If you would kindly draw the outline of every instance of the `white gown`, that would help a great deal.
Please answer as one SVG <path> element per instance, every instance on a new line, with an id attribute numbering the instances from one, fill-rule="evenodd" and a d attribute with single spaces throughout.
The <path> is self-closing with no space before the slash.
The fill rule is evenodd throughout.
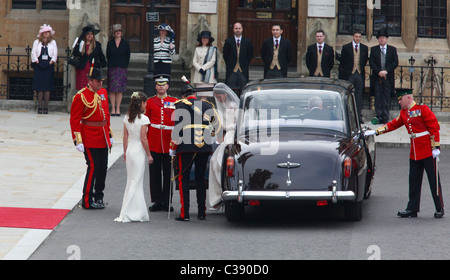
<path id="1" fill-rule="evenodd" d="M 208 188 L 209 186 L 208 201 L 210 206 L 213 207 L 217 204 L 222 201 L 221 195 L 222 195 L 221 177 L 222 165 L 222 160 L 224 152 L 225 147 L 229 144 L 233 143 L 235 126 L 238 105 L 233 102 L 227 102 L 225 106 L 226 110 L 225 115 L 219 110 L 222 120 L 222 124 L 226 132 L 223 142 L 217 147 L 210 159 L 209 171 Z"/>
<path id="2" fill-rule="evenodd" d="M 134 123 L 129 123 L 127 114 L 124 119 L 124 121 L 129 137 L 128 136 L 129 142 L 127 147 L 126 158 L 127 182 L 120 214 L 120 216 L 114 220 L 120 222 L 130 222 L 134 221 L 141 222 L 149 221 L 149 217 L 145 200 L 143 186 L 144 182 L 144 174 L 147 163 L 147 157 L 141 142 L 140 137 L 141 126 L 150 124 L 149 118 L 143 114 L 141 114 L 141 118 L 136 117 Z"/>

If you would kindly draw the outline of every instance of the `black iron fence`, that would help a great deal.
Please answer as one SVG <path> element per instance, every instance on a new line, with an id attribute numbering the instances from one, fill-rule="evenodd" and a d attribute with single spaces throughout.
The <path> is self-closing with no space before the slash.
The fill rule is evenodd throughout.
<path id="1" fill-rule="evenodd" d="M 447 88 L 449 87 L 450 79 L 450 67 L 436 66 L 437 62 L 433 56 L 427 57 L 424 61 L 426 65 L 418 66 L 414 65 L 416 61 L 412 55 L 408 61 L 408 65 L 399 65 L 395 71 L 395 89 L 413 89 L 414 96 L 416 102 L 425 104 L 434 110 L 450 109 L 450 96 L 446 96 Z M 372 72 L 370 66 L 367 65 L 365 70 L 366 74 L 365 91 L 363 103 L 363 108 L 369 109 L 373 104 L 373 91 Z M 399 109 L 398 99 L 392 94 L 391 103 L 391 109 Z M 338 78 L 338 71 L 339 65 L 336 65 L 331 75 L 332 78 Z"/>
<path id="2" fill-rule="evenodd" d="M 5 54 L 0 54 L 0 100 L 8 99 L 13 100 L 35 100 L 35 94 L 32 89 L 33 70 L 31 66 L 31 49 L 29 45 L 25 49 L 25 54 L 13 54 L 13 49 L 8 45 Z M 68 47 L 65 51 L 66 56 L 59 56 L 55 65 L 55 89 L 50 95 L 50 100 L 55 101 L 66 101 L 71 87 L 69 76 L 69 66 L 67 61 L 70 56 L 71 52 Z"/>
<path id="3" fill-rule="evenodd" d="M 435 110 L 450 109 L 450 96 L 445 96 L 450 82 L 450 67 L 436 66 L 437 62 L 435 58 L 431 56 L 424 60 L 425 65 L 418 66 L 414 65 L 416 61 L 412 55 L 408 61 L 408 65 L 401 65 L 397 67 L 395 74 L 395 88 L 411 88 L 413 89 L 416 102 L 426 104 L 431 108 Z M 32 89 L 33 70 L 31 66 L 31 49 L 29 45 L 25 49 L 25 54 L 13 54 L 13 49 L 8 45 L 5 53 L 0 55 L 0 100 L 8 99 L 25 100 L 35 100 L 35 94 Z M 51 95 L 51 100 L 62 101 L 66 101 L 68 94 L 71 89 L 69 73 L 69 67 L 71 67 L 67 62 L 71 53 L 70 48 L 66 48 L 65 55 L 59 55 L 55 67 L 55 88 Z M 371 80 L 371 70 L 369 66 L 366 66 L 366 87 L 363 104 L 363 108 L 370 108 L 371 104 L 371 96 L 373 96 L 373 86 Z M 392 96 L 391 109 L 399 109 L 396 97 Z M 332 78 L 338 78 L 337 70 L 340 65 L 337 65 L 331 75 Z"/>

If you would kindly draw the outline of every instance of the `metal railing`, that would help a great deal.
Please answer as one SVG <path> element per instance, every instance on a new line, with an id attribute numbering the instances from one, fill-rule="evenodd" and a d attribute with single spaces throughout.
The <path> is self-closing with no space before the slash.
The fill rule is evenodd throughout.
<path id="1" fill-rule="evenodd" d="M 396 68 L 395 75 L 395 88 L 412 88 L 413 90 L 416 102 L 426 104 L 431 108 L 435 110 L 450 109 L 450 96 L 445 95 L 450 82 L 450 67 L 436 66 L 437 62 L 435 58 L 431 56 L 423 60 L 427 65 L 416 66 L 414 57 L 410 56 L 409 65 L 401 65 Z M 4 99 L 35 100 L 35 95 L 32 89 L 33 70 L 31 66 L 31 49 L 29 45 L 25 49 L 25 54 L 12 54 L 13 49 L 8 45 L 5 54 L 0 54 L 0 100 Z M 70 66 L 67 62 L 71 55 L 71 51 L 68 47 L 65 51 L 65 56 L 59 56 L 55 66 L 55 88 L 51 95 L 51 100 L 67 101 L 68 94 L 71 89 L 69 70 Z M 364 96 L 363 107 L 370 108 L 370 96 L 373 96 L 371 77 L 371 68 L 367 64 L 366 69 L 365 85 L 368 90 Z M 392 96 L 391 105 L 391 109 L 398 109 L 398 102 L 395 96 Z M 338 70 L 339 66 L 337 63 L 334 68 L 331 75 L 332 78 L 338 78 Z"/>
<path id="2" fill-rule="evenodd" d="M 8 45 L 5 54 L 0 54 L 0 100 L 8 99 L 23 100 L 35 100 L 35 94 L 32 89 L 33 69 L 31 65 L 31 49 L 29 45 L 25 48 L 25 54 L 13 54 L 13 49 Z M 68 92 L 69 92 L 71 88 L 69 76 L 69 66 L 67 62 L 71 52 L 68 47 L 65 51 L 66 56 L 59 56 L 55 65 L 55 88 L 52 93 L 51 91 L 50 100 L 55 101 L 67 101 Z"/>
<path id="3" fill-rule="evenodd" d="M 450 109 L 450 96 L 445 95 L 449 86 L 450 80 L 450 67 L 436 66 L 437 62 L 433 56 L 427 57 L 424 61 L 427 65 L 418 66 L 414 65 L 416 61 L 412 55 L 408 61 L 409 65 L 399 65 L 395 71 L 395 89 L 413 89 L 414 97 L 416 102 L 425 104 L 434 110 Z M 370 97 L 374 95 L 373 90 L 372 71 L 369 65 L 365 67 L 366 73 L 365 80 L 366 93 L 363 102 L 363 108 L 370 108 Z M 391 109 L 399 109 L 398 101 L 396 96 L 392 95 L 391 102 Z M 334 68 L 331 75 L 332 78 L 338 78 L 339 63 Z"/>

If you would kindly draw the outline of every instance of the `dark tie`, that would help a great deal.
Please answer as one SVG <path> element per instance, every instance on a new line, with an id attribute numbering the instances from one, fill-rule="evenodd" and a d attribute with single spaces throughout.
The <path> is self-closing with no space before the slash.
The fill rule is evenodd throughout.
<path id="1" fill-rule="evenodd" d="M 355 52 L 358 52 L 358 45 L 355 45 Z"/>
<path id="2" fill-rule="evenodd" d="M 237 39 L 237 47 L 241 46 L 240 45 L 240 39 Z"/>
<path id="3" fill-rule="evenodd" d="M 276 39 L 275 42 L 276 42 L 275 47 L 278 48 L 278 39 Z"/>
<path id="4" fill-rule="evenodd" d="M 319 47 L 319 54 L 323 53 L 322 52 L 322 46 L 321 45 L 317 46 Z"/>

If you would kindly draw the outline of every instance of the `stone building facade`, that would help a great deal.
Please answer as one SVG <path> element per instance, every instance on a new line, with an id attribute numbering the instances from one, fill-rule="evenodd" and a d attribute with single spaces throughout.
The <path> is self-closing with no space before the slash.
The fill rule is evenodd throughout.
<path id="1" fill-rule="evenodd" d="M 97 37 L 104 47 L 108 38 L 110 26 L 115 23 L 132 26 L 127 35 L 137 37 L 131 40 L 140 44 L 133 52 L 145 53 L 149 37 L 148 24 L 145 20 L 145 14 L 154 1 L 156 10 L 162 15 L 161 19 L 171 23 L 177 34 L 177 55 L 188 64 L 196 44 L 196 34 L 203 29 L 209 29 L 215 38 L 214 44 L 221 51 L 226 38 L 232 35 L 232 25 L 236 20 L 244 23 L 244 36 L 249 36 L 254 39 L 255 58 L 252 65 L 260 65 L 259 57 L 260 43 L 263 39 L 271 36 L 270 29 L 271 24 L 281 22 L 284 28 L 284 33 L 294 44 L 295 58 L 290 71 L 300 75 L 306 75 L 307 71 L 304 60 L 307 46 L 315 41 L 314 35 L 317 29 L 324 29 L 327 42 L 339 53 L 342 45 L 351 41 L 351 29 L 356 28 L 363 30 L 363 42 L 369 46 L 378 44 L 375 34 L 378 28 L 383 25 L 394 31 L 388 42 L 398 48 L 400 64 L 409 65 L 413 56 L 416 65 L 425 65 L 428 57 L 434 57 L 437 66 L 448 67 L 450 63 L 450 20 L 449 0 L 434 0 L 430 1 L 416 0 L 278 0 L 274 1 L 258 0 L 224 1 L 212 0 L 51 0 L 36 0 L 35 6 L 22 8 L 32 1 L 14 0 L 5 0 L 0 3 L 0 54 L 4 53 L 5 48 L 9 45 L 17 52 L 24 52 L 25 47 L 32 44 L 41 25 L 45 23 L 50 24 L 56 32 L 55 36 L 62 55 L 67 47 L 71 46 L 83 26 L 89 23 L 98 25 L 102 31 Z M 4 74 L 0 74 L 0 84 L 5 82 Z M 220 66 L 224 72 L 224 64 L 220 62 Z M 62 7 L 65 1 L 66 7 Z M 210 6 L 204 7 L 205 3 Z"/>

